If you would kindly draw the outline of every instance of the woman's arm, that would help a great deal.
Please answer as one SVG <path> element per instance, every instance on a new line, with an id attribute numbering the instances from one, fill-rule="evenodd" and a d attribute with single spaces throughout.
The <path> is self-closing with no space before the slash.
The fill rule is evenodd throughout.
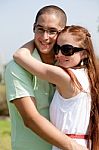
<path id="1" fill-rule="evenodd" d="M 26 43 L 18 49 L 17 49 L 13 55 L 14 58 L 19 57 L 17 56 L 21 56 L 19 55 L 24 52 L 24 53 L 28 53 L 32 54 L 35 48 L 34 40 L 32 40 Z"/>
<path id="2" fill-rule="evenodd" d="M 32 57 L 32 56 L 29 50 L 27 49 L 23 50 L 25 49 L 20 49 L 20 52 L 15 54 L 14 57 L 15 61 L 19 64 L 25 69 L 31 73 L 32 74 L 37 76 L 42 79 L 47 80 L 52 83 L 57 85 L 64 84 L 62 83 L 66 82 L 66 76 L 67 78 L 67 83 L 69 79 L 70 78 L 68 74 L 66 74 L 66 72 L 62 69 L 61 68 L 56 66 L 50 65 L 43 63 Z M 61 77 L 61 81 L 60 79 Z M 65 85 L 66 87 L 66 84 Z"/>
<path id="3" fill-rule="evenodd" d="M 17 50 L 13 55 L 13 57 L 16 62 L 17 63 L 32 74 L 37 76 L 42 79 L 47 80 L 52 83 L 57 84 L 58 82 L 56 81 L 61 81 L 59 80 L 62 75 L 63 71 L 64 72 L 61 68 L 50 65 L 48 65 L 44 63 L 40 62 L 34 58 L 32 56 L 33 50 L 35 49 L 34 40 L 33 40 L 31 41 L 30 41 Z"/>

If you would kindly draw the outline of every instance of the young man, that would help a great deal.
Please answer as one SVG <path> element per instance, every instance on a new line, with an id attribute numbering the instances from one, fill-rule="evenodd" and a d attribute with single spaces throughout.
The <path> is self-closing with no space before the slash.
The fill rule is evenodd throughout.
<path id="1" fill-rule="evenodd" d="M 46 81 L 41 80 L 35 76 L 33 76 L 28 72 L 22 68 L 13 61 L 11 61 L 7 66 L 5 74 L 6 87 L 9 110 L 11 118 L 12 146 L 12 150 L 51 150 L 51 145 L 49 144 L 52 144 L 64 150 L 80 150 L 84 149 L 72 141 L 70 138 L 63 134 L 57 129 L 48 121 L 49 117 L 49 105 L 53 95 L 54 90 L 53 86 Z M 65 27 L 66 23 L 66 15 L 62 9 L 56 6 L 50 5 L 52 6 L 46 6 L 41 9 L 40 10 L 37 14 L 34 25 L 34 40 L 33 40 L 29 42 L 25 45 L 22 48 L 26 54 L 26 55 L 34 49 L 33 56 L 34 57 L 46 63 L 53 64 L 54 62 L 54 58 L 53 47 L 55 43 L 58 33 L 59 32 Z"/>

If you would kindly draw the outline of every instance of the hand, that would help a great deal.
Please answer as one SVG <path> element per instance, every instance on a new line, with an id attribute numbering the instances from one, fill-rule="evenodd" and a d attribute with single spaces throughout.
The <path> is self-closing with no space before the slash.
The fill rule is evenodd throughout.
<path id="1" fill-rule="evenodd" d="M 74 143 L 72 149 L 70 150 L 88 150 L 88 148 L 86 148 L 86 147 L 76 143 Z"/>

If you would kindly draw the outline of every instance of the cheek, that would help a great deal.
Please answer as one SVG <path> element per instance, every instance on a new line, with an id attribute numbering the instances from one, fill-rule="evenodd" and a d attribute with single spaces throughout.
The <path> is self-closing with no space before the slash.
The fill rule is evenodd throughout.
<path id="1" fill-rule="evenodd" d="M 35 34 L 35 37 L 34 37 L 36 41 L 39 41 L 41 38 L 41 36 Z"/>
<path id="2" fill-rule="evenodd" d="M 79 64 L 79 63 L 81 59 L 79 55 L 75 55 L 72 59 L 72 61 L 73 61 L 75 65 Z"/>
<path id="3" fill-rule="evenodd" d="M 49 38 L 49 42 L 54 46 L 56 42 L 56 38 L 55 37 L 53 38 Z"/>

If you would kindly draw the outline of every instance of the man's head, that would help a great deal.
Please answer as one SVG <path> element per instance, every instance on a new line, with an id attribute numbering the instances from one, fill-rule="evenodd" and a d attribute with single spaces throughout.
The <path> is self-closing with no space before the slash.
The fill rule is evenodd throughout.
<path id="1" fill-rule="evenodd" d="M 46 6 L 40 9 L 36 16 L 36 17 L 33 30 L 34 30 L 34 37 L 35 43 L 37 47 L 40 52 L 41 53 L 45 54 L 49 54 L 53 48 L 54 44 L 55 44 L 58 33 L 59 32 L 66 26 L 67 18 L 65 13 L 62 9 L 58 7 L 53 5 L 48 5 L 50 6 Z"/>

